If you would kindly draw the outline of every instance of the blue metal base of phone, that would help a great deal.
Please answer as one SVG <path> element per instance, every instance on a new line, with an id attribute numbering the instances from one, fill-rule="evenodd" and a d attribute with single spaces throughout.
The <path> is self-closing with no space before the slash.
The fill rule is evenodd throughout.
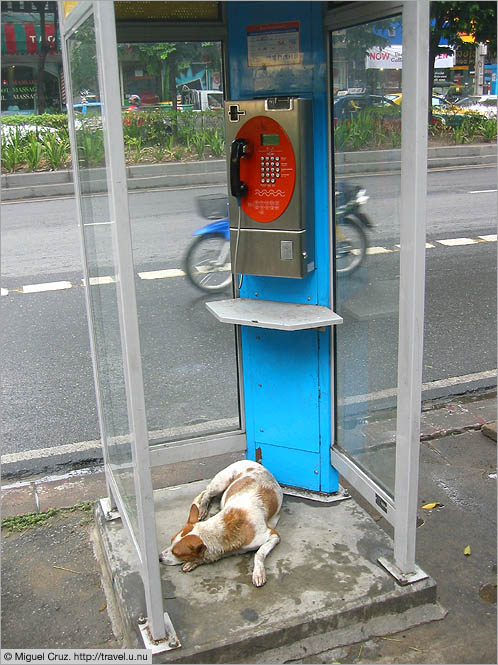
<path id="1" fill-rule="evenodd" d="M 245 275 L 240 297 L 277 301 L 330 306 L 330 276 L 328 183 L 328 120 L 327 113 L 325 51 L 317 46 L 316 35 L 322 35 L 322 3 L 238 2 L 226 4 L 228 28 L 229 73 L 232 99 L 246 99 L 279 95 L 310 97 L 313 103 L 313 161 L 314 173 L 313 192 L 315 227 L 315 269 L 302 279 L 294 279 Z M 338 473 L 330 464 L 332 403 L 331 372 L 331 331 L 306 330 L 294 332 L 242 327 L 242 358 L 248 458 L 261 460 L 283 484 L 330 493 L 339 491 Z M 248 26 L 285 23 L 287 21 L 299 21 L 299 47 L 302 57 L 301 64 L 282 67 L 249 67 L 247 59 Z"/>

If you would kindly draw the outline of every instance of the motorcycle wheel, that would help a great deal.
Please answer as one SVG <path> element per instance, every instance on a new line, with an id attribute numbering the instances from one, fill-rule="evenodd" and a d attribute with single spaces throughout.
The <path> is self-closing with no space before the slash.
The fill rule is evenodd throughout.
<path id="1" fill-rule="evenodd" d="M 337 224 L 336 231 L 336 272 L 340 275 L 350 274 L 360 266 L 364 259 L 367 249 L 367 237 L 364 229 L 361 223 L 353 217 L 345 217 Z"/>
<path id="2" fill-rule="evenodd" d="M 199 235 L 190 246 L 185 257 L 185 273 L 193 285 L 206 292 L 214 292 L 221 291 L 228 287 L 232 282 L 231 263 L 227 262 L 219 263 L 225 255 L 229 260 L 229 251 L 228 242 L 222 234 Z"/>

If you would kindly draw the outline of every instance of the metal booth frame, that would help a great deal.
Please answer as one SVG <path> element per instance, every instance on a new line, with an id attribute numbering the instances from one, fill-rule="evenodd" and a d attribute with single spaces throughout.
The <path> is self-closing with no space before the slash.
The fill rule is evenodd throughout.
<path id="1" fill-rule="evenodd" d="M 325 26 L 330 30 L 346 28 L 366 20 L 381 19 L 401 12 L 403 21 L 403 45 L 401 179 L 399 325 L 395 485 L 393 497 L 382 488 L 363 470 L 333 445 L 331 451 L 331 463 L 394 528 L 394 557 L 392 561 L 383 558 L 378 561 L 402 583 L 414 582 L 428 577 L 415 563 L 418 479 L 419 463 L 421 395 L 423 360 L 427 163 L 428 58 L 429 24 L 429 0 L 408 0 L 404 2 L 359 2 L 357 7 L 348 7 L 330 14 Z M 334 412 L 331 421 L 334 433 Z"/>
<path id="2" fill-rule="evenodd" d="M 402 583 L 410 583 L 428 576 L 415 565 L 415 553 L 424 308 L 425 238 L 425 214 L 427 154 L 429 0 L 407 0 L 403 2 L 359 2 L 324 14 L 325 39 L 329 31 L 403 11 L 403 83 L 401 170 L 401 260 L 395 491 L 393 498 L 334 446 L 334 409 L 331 415 L 331 463 L 378 511 L 380 502 L 384 507 L 379 511 L 394 527 L 394 559 L 379 561 Z M 116 30 L 113 2 L 82 0 L 65 13 L 63 0 L 58 0 L 64 44 L 63 57 L 65 71 L 69 73 L 68 40 L 85 20 L 94 15 L 100 86 L 104 110 L 103 123 L 118 308 L 132 456 L 132 467 L 137 509 L 138 533 L 134 529 L 111 467 L 98 378 L 94 324 L 88 287 L 85 292 L 108 492 L 110 499 L 107 510 L 117 507 L 124 526 L 136 553 L 145 592 L 147 619 L 146 629 L 151 639 L 161 644 L 161 650 L 180 646 L 163 603 L 157 546 L 151 471 L 152 466 L 199 458 L 199 443 L 203 443 L 202 456 L 244 451 L 246 447 L 243 411 L 240 430 L 211 436 L 150 446 L 146 418 L 135 289 L 122 124 L 105 120 L 121 115 Z M 79 183 L 79 169 L 72 104 L 68 104 L 75 183 Z M 80 200 L 77 196 L 85 284 L 90 284 L 85 255 L 84 221 Z M 206 31 L 182 27 L 181 39 L 188 34 L 194 39 Z M 223 22 L 213 26 L 218 39 L 224 40 L 226 28 Z M 160 34 L 162 40 L 177 34 L 175 24 Z M 66 78 L 67 100 L 73 100 L 71 81 Z M 122 27 L 119 36 L 126 39 L 128 27 Z M 335 276 L 331 268 L 330 281 L 332 295 Z M 331 370 L 333 374 L 333 348 L 331 344 Z M 334 241 L 330 231 L 330 247 Z"/>

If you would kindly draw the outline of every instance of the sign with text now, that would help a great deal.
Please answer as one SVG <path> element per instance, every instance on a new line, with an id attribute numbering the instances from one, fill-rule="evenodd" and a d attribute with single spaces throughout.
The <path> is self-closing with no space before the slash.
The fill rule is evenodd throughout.
<path id="1" fill-rule="evenodd" d="M 375 47 L 368 49 L 365 60 L 365 65 L 366 69 L 402 69 L 402 45 L 390 45 L 383 47 Z M 435 64 L 435 68 L 449 68 L 454 66 L 454 54 L 441 54 L 436 57 Z"/>

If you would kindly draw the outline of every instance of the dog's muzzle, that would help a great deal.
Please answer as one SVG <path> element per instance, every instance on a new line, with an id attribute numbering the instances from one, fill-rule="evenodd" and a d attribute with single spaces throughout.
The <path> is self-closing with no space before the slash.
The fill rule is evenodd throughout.
<path id="1" fill-rule="evenodd" d="M 166 565 L 178 565 L 185 562 L 183 562 L 174 555 L 171 551 L 167 550 L 166 550 L 159 555 L 159 559 L 160 563 L 162 563 Z"/>

